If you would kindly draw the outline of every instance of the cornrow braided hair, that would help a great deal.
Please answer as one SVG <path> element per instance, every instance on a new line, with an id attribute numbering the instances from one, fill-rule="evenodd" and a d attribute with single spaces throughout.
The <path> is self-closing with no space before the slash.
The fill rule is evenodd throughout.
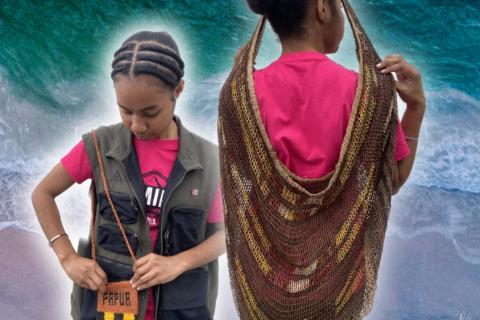
<path id="1" fill-rule="evenodd" d="M 184 74 L 184 63 L 180 56 L 177 45 L 171 36 L 165 32 L 158 32 L 142 31 L 133 35 L 123 42 L 121 47 L 115 51 L 112 65 L 111 78 L 114 79 L 117 74 L 127 75 L 131 78 L 139 74 L 149 74 L 155 76 L 171 88 L 175 88 L 179 83 Z"/>

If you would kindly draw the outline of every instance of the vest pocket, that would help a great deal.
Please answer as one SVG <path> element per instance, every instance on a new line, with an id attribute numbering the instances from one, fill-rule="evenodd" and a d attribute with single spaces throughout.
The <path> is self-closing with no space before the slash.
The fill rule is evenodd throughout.
<path id="1" fill-rule="evenodd" d="M 172 207 L 169 213 L 166 229 L 164 234 L 165 244 L 165 255 L 173 255 L 193 247 L 199 244 L 203 238 L 200 234 L 204 216 L 204 210 L 195 207 L 183 206 Z"/>
<path id="2" fill-rule="evenodd" d="M 207 305 L 208 295 L 208 271 L 201 267 L 197 267 L 184 273 L 171 282 L 161 285 L 161 300 L 160 309 L 171 316 L 164 319 L 207 319 L 208 311 Z"/>
<path id="3" fill-rule="evenodd" d="M 99 245 L 106 250 L 114 252 L 123 255 L 130 256 L 128 249 L 122 235 L 121 231 L 117 225 L 103 224 L 98 227 L 98 245 Z M 126 235 L 134 254 L 135 254 L 138 246 L 138 238 L 137 234 L 125 228 Z"/>
<path id="4" fill-rule="evenodd" d="M 126 280 L 130 280 L 133 275 L 132 265 L 110 259 L 106 257 L 97 255 L 96 260 L 98 264 L 107 275 L 109 282 L 121 281 Z"/>
<path id="5" fill-rule="evenodd" d="M 172 281 L 168 283 L 161 285 L 160 302 L 160 309 L 161 319 L 168 320 L 205 320 L 209 319 L 209 314 L 207 305 L 208 295 L 208 271 L 202 267 L 198 267 L 182 274 Z M 204 210 L 194 207 L 181 205 L 174 207 L 170 210 L 164 235 L 165 245 L 164 251 L 166 255 L 174 255 L 197 245 L 202 241 L 201 231 L 204 220 Z"/>
<path id="6" fill-rule="evenodd" d="M 114 204 L 120 219 L 122 223 L 131 224 L 136 223 L 138 214 L 140 209 L 138 203 L 133 195 L 128 193 L 110 192 L 113 204 Z M 100 192 L 97 199 L 99 207 L 99 211 L 102 217 L 109 221 L 116 222 L 116 220 L 112 210 L 105 192 Z"/>

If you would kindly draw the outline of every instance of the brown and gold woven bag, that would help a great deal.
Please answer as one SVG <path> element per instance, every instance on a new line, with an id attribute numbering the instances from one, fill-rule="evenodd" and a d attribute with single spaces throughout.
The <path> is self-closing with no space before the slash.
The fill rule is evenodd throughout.
<path id="1" fill-rule="evenodd" d="M 255 94 L 252 71 L 266 20 L 262 17 L 252 37 L 240 55 L 221 92 L 219 108 L 218 126 L 222 187 L 226 220 L 227 250 L 232 288 L 237 309 L 242 319 L 358 319 L 369 313 L 373 304 L 377 277 L 391 204 L 396 124 L 398 120 L 395 84 L 392 74 L 381 74 L 375 66 L 380 59 L 347 0 L 342 0 L 355 40 L 359 71 L 358 85 L 350 119 L 338 162 L 332 172 L 320 179 L 304 179 L 293 174 L 278 158 L 270 143 L 261 119 Z"/>

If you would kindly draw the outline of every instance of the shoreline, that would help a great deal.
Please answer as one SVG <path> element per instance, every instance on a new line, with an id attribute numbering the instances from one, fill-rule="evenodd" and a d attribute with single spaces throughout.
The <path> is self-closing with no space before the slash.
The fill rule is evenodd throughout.
<path id="1" fill-rule="evenodd" d="M 20 320 L 40 319 L 63 320 L 70 318 L 70 300 L 71 282 L 59 264 L 56 256 L 43 237 L 35 233 L 21 229 L 16 226 L 10 226 L 0 230 L 0 242 L 1 246 L 0 255 L 0 310 L 2 310 L 2 318 Z"/>
<path id="2" fill-rule="evenodd" d="M 458 319 L 462 313 L 469 315 L 474 319 L 480 316 L 480 311 L 476 304 L 480 299 L 480 266 L 468 263 L 460 258 L 451 240 L 436 232 L 429 232 L 405 240 L 395 235 L 387 235 L 380 267 L 373 310 L 365 319 L 369 320 L 392 319 Z M 42 319 L 61 320 L 70 319 L 70 296 L 72 284 L 59 264 L 55 255 L 43 237 L 35 233 L 13 226 L 0 230 L 0 241 L 2 248 L 0 256 L 0 309 L 4 318 L 19 320 Z M 219 289 L 215 319 L 226 320 L 238 319 L 230 290 L 226 256 L 220 256 Z"/>

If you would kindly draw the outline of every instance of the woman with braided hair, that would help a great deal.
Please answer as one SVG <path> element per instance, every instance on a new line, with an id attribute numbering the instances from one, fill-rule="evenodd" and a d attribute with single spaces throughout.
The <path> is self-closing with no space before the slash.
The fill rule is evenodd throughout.
<path id="1" fill-rule="evenodd" d="M 358 319 L 369 313 L 372 307 L 391 198 L 405 182 L 413 166 L 420 127 L 425 109 L 425 100 L 420 73 L 400 55 L 394 54 L 380 59 L 347 0 L 247 0 L 251 9 L 262 16 L 250 40 L 236 55 L 234 66 L 223 87 L 220 97 L 218 128 L 222 193 L 224 198 L 227 250 L 233 293 L 241 319 Z M 337 52 L 344 33 L 343 8 L 354 33 L 359 72 L 352 71 L 331 60 L 326 54 Z M 253 68 L 267 20 L 280 40 L 282 51 L 280 57 L 263 69 Z M 401 122 L 397 118 L 396 92 L 408 106 Z M 394 80 L 392 72 L 396 73 L 398 80 Z"/>
<path id="2" fill-rule="evenodd" d="M 265 68 L 254 71 L 255 89 L 262 117 L 270 140 L 283 163 L 296 174 L 308 178 L 319 178 L 332 171 L 339 157 L 341 144 L 345 135 L 358 81 L 358 72 L 347 69 L 332 60 L 326 55 L 337 52 L 344 33 L 344 19 L 340 0 L 301 1 L 277 0 L 248 0 L 251 9 L 255 12 L 266 16 L 280 40 L 282 47 L 282 55 Z M 378 67 L 387 73 L 396 72 L 399 80 L 396 84 L 399 95 L 408 106 L 403 121 L 397 123 L 396 150 L 395 158 L 399 170 L 393 177 L 394 195 L 406 181 L 413 166 L 416 150 L 418 136 L 425 106 L 425 99 L 419 72 L 400 55 L 392 53 L 384 59 Z"/>
<path id="3" fill-rule="evenodd" d="M 64 270 L 74 283 L 71 312 L 74 319 L 117 319 L 121 313 L 124 319 L 213 319 L 217 290 L 218 266 L 217 257 L 224 252 L 223 212 L 219 184 L 218 151 L 215 145 L 188 130 L 174 113 L 176 103 L 184 87 L 184 64 L 174 39 L 166 32 L 141 31 L 129 37 L 114 54 L 111 75 L 122 122 L 114 125 L 104 126 L 83 135 L 82 139 L 46 176 L 33 191 L 32 200 L 39 221 Z M 54 198 L 66 190 L 74 183 L 81 183 L 88 179 L 92 179 L 92 224 L 88 242 L 81 241 L 76 253 L 64 230 Z"/>

